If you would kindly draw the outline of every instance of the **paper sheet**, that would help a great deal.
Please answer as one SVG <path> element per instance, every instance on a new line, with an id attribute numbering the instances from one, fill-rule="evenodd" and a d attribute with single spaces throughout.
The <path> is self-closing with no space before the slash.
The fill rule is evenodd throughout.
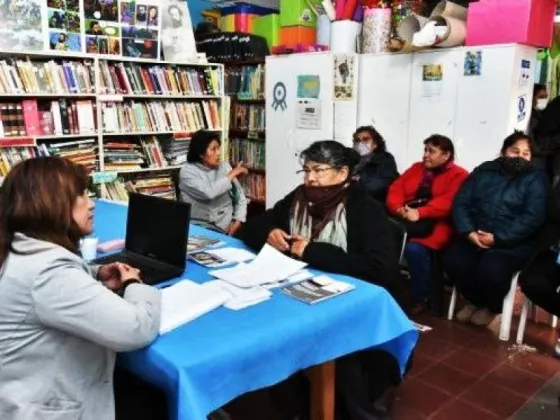
<path id="1" fill-rule="evenodd" d="M 201 285 L 189 280 L 182 280 L 169 287 L 162 289 L 161 293 L 162 297 L 162 305 L 160 325 L 160 335 L 168 332 L 196 318 L 217 308 L 225 303 L 232 298 L 231 294 L 224 289 L 216 286 Z"/>
<path id="2" fill-rule="evenodd" d="M 224 248 L 214 249 L 208 252 L 224 260 L 228 263 L 244 262 L 249 261 L 255 258 L 257 255 L 247 250 L 230 247 Z"/>
<path id="3" fill-rule="evenodd" d="M 257 286 L 250 288 L 240 288 L 221 280 L 215 280 L 205 283 L 205 286 L 216 287 L 220 288 L 228 293 L 232 297 L 223 305 L 227 308 L 233 310 L 237 310 L 257 304 L 269 299 L 273 294 L 261 286 Z"/>
<path id="4" fill-rule="evenodd" d="M 210 274 L 217 278 L 228 282 L 236 286 L 246 288 L 274 282 L 289 277 L 304 268 L 308 264 L 288 257 L 266 243 L 259 254 L 251 263 L 247 264 L 241 263 L 234 267 L 211 271 Z"/>

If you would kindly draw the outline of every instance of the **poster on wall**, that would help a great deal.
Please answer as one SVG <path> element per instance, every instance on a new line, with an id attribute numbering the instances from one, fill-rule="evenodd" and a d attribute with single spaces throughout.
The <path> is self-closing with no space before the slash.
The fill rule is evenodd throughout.
<path id="1" fill-rule="evenodd" d="M 118 22 L 118 0 L 84 0 L 84 11 L 85 25 L 84 23 L 86 51 L 88 53 L 106 55 L 121 55 L 120 34 L 120 30 Z"/>
<path id="2" fill-rule="evenodd" d="M 48 50 L 79 52 L 83 52 L 83 46 L 81 30 L 81 13 L 79 0 L 47 0 L 48 38 Z"/>
<path id="3" fill-rule="evenodd" d="M 334 73 L 334 95 L 335 101 L 348 100 L 352 100 L 354 97 L 354 56 L 341 54 L 339 55 L 335 55 L 334 60 L 334 65 L 333 69 Z"/>
<path id="4" fill-rule="evenodd" d="M 3 0 L 0 7 L 1 12 L 0 19 L 0 50 L 5 51 L 39 51 L 43 49 L 45 37 L 43 26 L 43 15 L 44 11 L 41 0 Z"/>
<path id="5" fill-rule="evenodd" d="M 437 99 L 441 97 L 443 88 L 443 66 L 440 64 L 428 64 L 422 66 L 422 97 L 425 98 Z"/>
<path id="6" fill-rule="evenodd" d="M 127 57 L 150 59 L 158 59 L 160 48 L 159 42 L 160 18 L 160 9 L 158 5 L 159 0 L 149 1 L 139 1 L 121 0 L 119 17 L 122 36 L 122 54 Z"/>
<path id="7" fill-rule="evenodd" d="M 172 62 L 181 63 L 197 61 L 197 52 L 192 23 L 187 3 L 188 2 L 175 0 L 165 0 L 162 2 L 161 37 L 161 45 L 162 59 Z"/>

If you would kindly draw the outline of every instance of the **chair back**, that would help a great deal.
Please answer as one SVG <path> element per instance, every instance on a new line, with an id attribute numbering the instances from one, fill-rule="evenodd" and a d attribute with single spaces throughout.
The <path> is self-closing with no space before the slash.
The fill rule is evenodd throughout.
<path id="1" fill-rule="evenodd" d="M 388 217 L 393 233 L 394 237 L 399 247 L 399 264 L 403 264 L 403 260 L 404 252 L 407 241 L 407 231 L 405 226 L 397 220 L 391 217 Z"/>

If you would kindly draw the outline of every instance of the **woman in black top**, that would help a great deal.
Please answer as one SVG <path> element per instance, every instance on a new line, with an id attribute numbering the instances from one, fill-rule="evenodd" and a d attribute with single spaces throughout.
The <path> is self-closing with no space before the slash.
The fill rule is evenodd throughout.
<path id="1" fill-rule="evenodd" d="M 384 287 L 395 294 L 398 275 L 398 251 L 390 225 L 382 205 L 371 199 L 367 193 L 350 181 L 353 169 L 360 159 L 355 152 L 334 141 L 315 142 L 302 153 L 303 162 L 304 184 L 298 187 L 264 214 L 248 220 L 241 233 L 242 238 L 248 246 L 257 250 L 267 243 L 279 250 L 290 254 L 321 270 L 353 276 Z M 401 380 L 397 361 L 388 353 L 378 350 L 367 350 L 339 358 L 336 364 L 336 390 L 340 403 L 336 406 L 347 411 L 340 418 L 351 420 L 365 420 L 386 418 L 384 413 L 373 404 L 391 387 L 398 385 Z M 305 385 L 300 389 L 294 389 L 294 383 L 301 381 L 302 375 L 297 375 L 272 390 L 273 400 L 278 402 L 279 410 L 285 410 L 285 401 L 280 402 L 276 390 L 289 388 L 290 395 L 305 393 Z M 295 413 L 286 413 L 286 418 L 293 418 Z"/>
<path id="2" fill-rule="evenodd" d="M 372 126 L 362 126 L 357 129 L 354 135 L 354 150 L 360 154 L 361 159 L 354 171 L 355 173 L 354 179 L 357 180 L 358 184 L 368 192 L 370 196 L 380 202 L 385 203 L 388 190 L 390 185 L 397 179 L 399 175 L 393 155 L 386 150 L 386 144 L 383 138 L 377 130 Z"/>

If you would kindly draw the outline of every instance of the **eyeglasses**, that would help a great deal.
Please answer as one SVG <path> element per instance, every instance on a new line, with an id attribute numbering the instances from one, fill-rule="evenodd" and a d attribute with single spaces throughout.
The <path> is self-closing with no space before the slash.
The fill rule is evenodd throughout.
<path id="1" fill-rule="evenodd" d="M 305 167 L 300 170 L 299 170 L 295 173 L 299 175 L 304 173 L 304 176 L 309 176 L 310 173 L 312 173 L 317 177 L 319 178 L 324 176 L 327 171 L 332 170 L 338 170 L 339 168 L 334 167 L 330 166 L 332 167 L 321 167 L 305 168 Z"/>

